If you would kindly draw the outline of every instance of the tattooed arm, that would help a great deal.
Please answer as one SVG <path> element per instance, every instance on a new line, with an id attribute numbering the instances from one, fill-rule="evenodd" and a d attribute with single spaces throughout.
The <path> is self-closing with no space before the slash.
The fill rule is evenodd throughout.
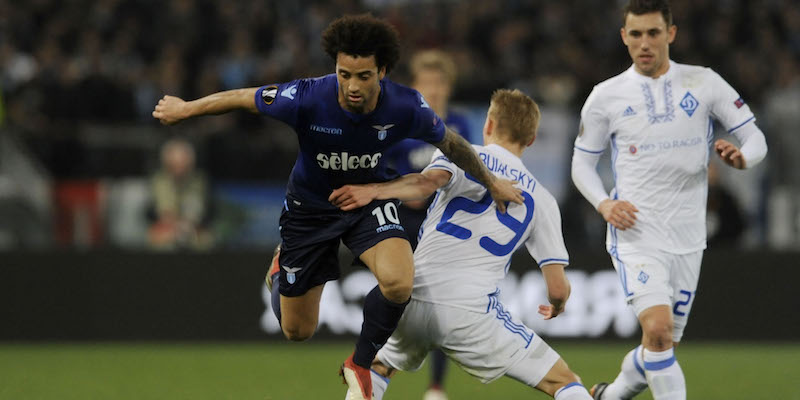
<path id="1" fill-rule="evenodd" d="M 513 186 L 516 182 L 509 180 L 497 178 L 491 173 L 481 160 L 468 141 L 461 136 L 450 129 L 446 128 L 445 138 L 440 142 L 435 144 L 444 154 L 451 161 L 478 180 L 488 189 L 498 208 L 501 212 L 505 212 L 506 206 L 506 202 L 510 201 L 516 203 L 521 204 L 523 200 L 520 189 L 518 189 Z"/>

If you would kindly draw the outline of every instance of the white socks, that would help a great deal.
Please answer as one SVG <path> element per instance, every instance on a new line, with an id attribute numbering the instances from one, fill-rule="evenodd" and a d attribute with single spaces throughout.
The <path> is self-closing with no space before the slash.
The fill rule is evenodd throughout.
<path id="1" fill-rule="evenodd" d="M 381 400 L 387 388 L 390 381 L 389 378 L 384 377 L 376 372 L 370 368 L 371 381 L 372 381 L 373 400 Z M 345 400 L 350 400 L 350 389 L 346 393 Z"/>
<path id="2" fill-rule="evenodd" d="M 674 355 L 674 347 L 660 353 L 644 349 L 643 359 L 645 372 L 650 389 L 655 400 L 686 400 L 686 387 L 684 375 Z"/>
<path id="3" fill-rule="evenodd" d="M 603 393 L 603 400 L 624 400 L 631 399 L 645 390 L 649 386 L 645 376 L 644 363 L 642 356 L 642 346 L 640 345 L 629 352 L 624 358 L 621 365 L 621 371 L 615 380 L 606 389 Z"/>
<path id="4" fill-rule="evenodd" d="M 555 400 L 592 400 L 591 396 L 585 388 L 584 386 L 577 382 L 573 382 L 561 388 L 555 392 L 554 397 Z"/>

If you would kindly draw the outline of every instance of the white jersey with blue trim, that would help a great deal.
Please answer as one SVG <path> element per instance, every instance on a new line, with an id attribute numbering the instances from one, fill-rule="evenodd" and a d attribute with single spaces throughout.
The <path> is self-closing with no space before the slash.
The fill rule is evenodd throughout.
<path id="1" fill-rule="evenodd" d="M 707 172 L 713 136 L 713 120 L 719 121 L 729 133 L 736 134 L 736 130 L 755 120 L 754 115 L 736 91 L 714 71 L 708 68 L 671 62 L 667 73 L 655 79 L 638 74 L 632 66 L 621 74 L 598 84 L 588 98 L 581 112 L 581 129 L 575 143 L 575 152 L 602 154 L 610 143 L 615 186 L 609 195 L 612 199 L 627 200 L 639 209 L 634 227 L 621 232 L 609 225 L 607 243 L 608 249 L 653 248 L 677 254 L 684 254 L 704 249 L 706 245 L 706 230 Z"/>
<path id="2" fill-rule="evenodd" d="M 552 264 L 568 264 L 568 255 L 562 235 L 560 210 L 554 198 L 525 167 L 519 158 L 501 146 L 492 144 L 487 146 L 472 145 L 482 160 L 496 176 L 518 181 L 524 197 L 524 204 L 510 204 L 505 214 L 499 213 L 488 192 L 477 180 L 456 166 L 437 150 L 426 169 L 442 169 L 453 173 L 450 181 L 438 190 L 420 231 L 420 242 L 414 254 L 415 268 L 414 287 L 412 297 L 416 300 L 458 307 L 479 312 L 487 312 L 493 294 L 497 293 L 497 283 L 505 277 L 514 251 L 524 244 L 533 258 L 542 266 Z"/>

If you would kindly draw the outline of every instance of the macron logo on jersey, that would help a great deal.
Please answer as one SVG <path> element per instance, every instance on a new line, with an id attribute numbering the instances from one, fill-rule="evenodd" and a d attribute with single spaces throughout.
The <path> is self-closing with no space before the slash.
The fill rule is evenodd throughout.
<path id="1" fill-rule="evenodd" d="M 292 85 L 281 92 L 281 96 L 284 97 L 288 98 L 293 101 L 295 97 L 294 97 L 297 91 L 296 85 Z"/>
<path id="2" fill-rule="evenodd" d="M 342 128 L 337 128 L 325 127 L 313 124 L 309 125 L 309 130 L 316 132 L 328 134 L 333 135 L 341 135 L 344 133 L 343 132 Z"/>

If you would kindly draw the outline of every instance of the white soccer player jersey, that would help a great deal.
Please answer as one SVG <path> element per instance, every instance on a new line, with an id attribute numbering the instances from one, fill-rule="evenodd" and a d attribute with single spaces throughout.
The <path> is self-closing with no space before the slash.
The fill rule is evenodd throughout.
<path id="1" fill-rule="evenodd" d="M 532 175 L 517 156 L 500 146 L 492 144 L 488 146 L 473 146 L 481 159 L 496 176 L 517 181 L 523 192 L 524 204 L 510 204 L 506 214 L 499 213 L 486 188 L 446 158 L 440 151 L 436 152 L 426 169 L 442 169 L 453 173 L 450 181 L 438 191 L 420 231 L 420 242 L 414 254 L 415 266 L 414 286 L 412 299 L 463 308 L 485 313 L 490 305 L 490 295 L 497 292 L 497 283 L 505 277 L 513 253 L 524 243 L 533 258 L 542 266 L 555 263 L 568 265 L 568 256 L 562 236 L 560 211 L 554 198 Z"/>
<path id="2" fill-rule="evenodd" d="M 716 73 L 708 68 L 681 64 L 670 61 L 669 71 L 655 80 L 637 73 L 632 66 L 626 71 L 597 85 L 587 99 L 581 113 L 581 129 L 575 143 L 576 150 L 601 155 L 610 143 L 615 186 L 609 197 L 628 201 L 638 208 L 637 220 L 633 228 L 622 231 L 609 226 L 607 245 L 609 249 L 654 248 L 678 254 L 684 254 L 704 249 L 706 245 L 706 231 L 707 171 L 713 135 L 713 120 L 718 120 L 730 134 L 755 119 L 754 115 L 736 91 Z"/>

